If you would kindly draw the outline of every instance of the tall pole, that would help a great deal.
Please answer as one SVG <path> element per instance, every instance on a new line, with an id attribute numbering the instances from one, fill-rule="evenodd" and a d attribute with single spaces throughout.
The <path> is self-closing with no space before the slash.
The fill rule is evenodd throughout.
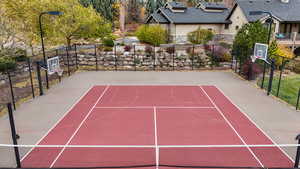
<path id="1" fill-rule="evenodd" d="M 40 33 L 42 46 L 43 58 L 44 64 L 46 64 L 46 57 L 44 43 L 43 35 L 42 22 L 42 16 L 47 13 L 44 12 L 40 14 L 39 17 L 39 21 Z M 46 84 L 48 90 L 49 88 L 49 83 L 48 74 L 47 70 L 45 70 L 46 78 Z"/>
<path id="2" fill-rule="evenodd" d="M 9 117 L 9 119 L 11 130 L 11 134 L 14 146 L 15 160 L 16 160 L 17 168 L 21 168 L 21 162 L 20 158 L 19 149 L 17 146 L 18 145 L 17 140 L 19 136 L 17 135 L 14 121 L 13 112 L 11 103 L 8 103 L 7 105 Z"/>
<path id="3" fill-rule="evenodd" d="M 269 15 L 270 19 L 269 29 L 268 38 L 268 46 L 270 44 L 271 36 L 273 22 L 273 18 L 272 14 L 268 12 L 267 14 Z M 266 69 L 266 62 L 264 62 L 263 72 L 263 76 L 261 86 L 262 90 L 264 88 L 264 84 Z"/>

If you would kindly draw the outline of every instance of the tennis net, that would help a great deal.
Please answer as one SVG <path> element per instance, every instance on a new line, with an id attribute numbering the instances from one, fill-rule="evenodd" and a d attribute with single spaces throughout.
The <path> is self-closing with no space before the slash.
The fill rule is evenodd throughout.
<path id="1" fill-rule="evenodd" d="M 286 144 L 276 145 L 272 144 L 266 145 L 20 145 L 0 144 L 0 167 L 14 167 L 16 163 L 16 158 L 17 154 L 20 156 L 20 162 L 22 167 L 29 168 L 130 168 L 147 167 L 162 168 L 166 167 L 185 168 L 291 168 L 295 166 L 294 159 L 297 150 L 298 144 Z M 19 153 L 13 153 L 17 149 Z"/>

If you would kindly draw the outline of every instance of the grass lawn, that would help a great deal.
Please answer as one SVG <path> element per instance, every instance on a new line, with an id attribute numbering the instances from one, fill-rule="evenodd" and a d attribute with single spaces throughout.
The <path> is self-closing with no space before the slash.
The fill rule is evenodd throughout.
<path id="1" fill-rule="evenodd" d="M 279 96 L 278 97 L 290 104 L 295 106 L 297 101 L 298 93 L 300 86 L 300 76 L 298 73 L 297 75 L 293 75 L 285 77 L 283 75 L 282 79 L 279 92 Z M 279 75 L 275 75 L 274 78 L 272 88 L 271 94 L 276 96 L 279 82 Z M 264 88 L 267 89 L 268 85 L 269 78 L 266 78 L 264 82 Z M 261 80 L 262 80 L 261 78 L 258 82 L 259 87 L 261 84 Z"/>

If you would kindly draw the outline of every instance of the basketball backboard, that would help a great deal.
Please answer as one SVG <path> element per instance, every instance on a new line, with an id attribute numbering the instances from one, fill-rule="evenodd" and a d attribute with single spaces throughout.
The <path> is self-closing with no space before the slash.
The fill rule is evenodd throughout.
<path id="1" fill-rule="evenodd" d="M 254 49 L 254 53 L 252 57 L 251 58 L 254 63 L 256 59 L 264 60 L 265 62 L 269 62 L 267 61 L 268 53 L 268 46 L 267 44 L 257 43 L 256 42 Z"/>
<path id="2" fill-rule="evenodd" d="M 51 75 L 58 72 L 60 69 L 59 57 L 54 57 L 52 58 L 51 58 L 47 60 L 47 64 L 48 74 Z"/>

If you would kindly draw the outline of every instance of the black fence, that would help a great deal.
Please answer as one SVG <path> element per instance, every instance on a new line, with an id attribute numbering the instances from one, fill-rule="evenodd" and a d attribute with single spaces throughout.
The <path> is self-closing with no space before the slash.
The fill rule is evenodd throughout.
<path id="1" fill-rule="evenodd" d="M 18 63 L 16 69 L 0 74 L 0 79 L 2 82 L 0 85 L 0 112 L 6 111 L 5 106 L 7 102 L 12 102 L 14 110 L 20 103 L 26 100 L 34 98 L 38 95 L 42 95 L 53 85 L 60 82 L 62 78 L 70 76 L 78 70 L 84 70 L 103 71 L 105 70 L 114 71 L 175 71 L 190 70 L 227 69 L 234 67 L 230 53 L 230 48 L 221 44 L 199 45 L 175 45 L 171 44 L 158 46 L 143 45 L 119 46 L 108 47 L 101 44 L 81 45 L 76 44 L 69 47 L 62 47 L 52 50 L 46 52 L 47 59 L 58 56 L 60 60 L 60 66 L 64 71 L 61 77 L 56 74 L 48 75 L 49 81 L 46 77 L 45 63 L 41 62 L 42 58 L 41 56 L 32 57 Z"/>
<path id="2" fill-rule="evenodd" d="M 283 72 L 289 72 L 290 70 L 286 68 L 286 65 L 292 60 L 288 60 L 283 57 L 277 56 L 282 60 L 278 61 L 270 59 L 266 62 L 261 60 L 256 60 L 253 64 L 250 57 L 241 57 L 238 52 L 232 54 L 232 67 L 231 67 L 233 71 L 241 76 L 245 79 L 250 80 L 254 80 L 258 78 L 258 82 L 257 85 L 262 89 L 267 90 L 267 95 L 271 94 L 283 100 L 296 107 L 296 110 L 298 110 L 299 104 L 299 85 L 294 86 L 290 84 L 290 77 Z"/>

